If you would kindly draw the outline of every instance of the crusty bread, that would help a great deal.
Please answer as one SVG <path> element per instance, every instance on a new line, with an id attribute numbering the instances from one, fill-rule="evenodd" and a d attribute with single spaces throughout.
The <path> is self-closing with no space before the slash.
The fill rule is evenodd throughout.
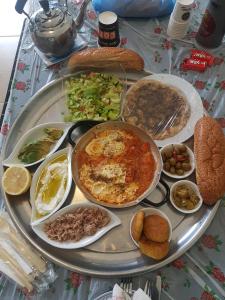
<path id="1" fill-rule="evenodd" d="M 158 215 L 149 215 L 144 218 L 143 232 L 147 239 L 156 242 L 164 242 L 168 241 L 169 237 L 169 231 L 170 229 L 167 220 L 162 217 Z"/>
<path id="2" fill-rule="evenodd" d="M 142 253 L 156 260 L 160 260 L 162 259 L 168 254 L 169 250 L 169 243 L 168 241 L 161 243 L 155 242 L 147 239 L 143 235 L 139 241 L 139 243 L 140 249 Z"/>
<path id="3" fill-rule="evenodd" d="M 101 48 L 90 48 L 76 53 L 71 56 L 68 62 L 68 68 L 72 71 L 76 69 L 86 68 L 91 67 L 98 68 L 98 67 L 110 69 L 117 68 L 117 70 L 121 64 L 125 70 L 140 71 L 144 69 L 144 62 L 142 58 L 138 54 L 132 50 L 123 48 L 107 47 L 103 47 Z"/>
<path id="4" fill-rule="evenodd" d="M 145 216 L 143 211 L 138 211 L 135 215 L 131 225 L 131 233 L 134 240 L 138 242 L 140 240 L 143 228 L 144 216 Z"/>
<path id="5" fill-rule="evenodd" d="M 197 123 L 195 127 L 194 134 L 194 151 L 196 163 L 196 176 L 197 184 L 199 188 L 201 195 L 205 204 L 212 205 L 216 203 L 225 193 L 225 137 L 223 133 L 222 129 L 219 124 L 213 118 L 206 116 L 208 117 L 202 117 Z"/>

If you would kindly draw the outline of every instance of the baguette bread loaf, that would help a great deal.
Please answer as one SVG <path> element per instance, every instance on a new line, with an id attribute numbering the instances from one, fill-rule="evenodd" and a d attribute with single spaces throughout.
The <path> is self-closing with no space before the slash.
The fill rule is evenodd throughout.
<path id="1" fill-rule="evenodd" d="M 209 117 L 202 117 L 197 123 L 195 127 L 194 134 L 194 151 L 196 163 L 196 178 L 198 187 L 203 198 L 204 203 L 208 205 L 212 205 L 216 203 L 225 193 L 225 137 L 223 133 L 222 129 L 219 124 L 213 118 Z"/>
<path id="2" fill-rule="evenodd" d="M 92 67 L 96 68 L 101 67 L 99 68 L 104 68 L 111 69 L 118 68 L 121 64 L 125 70 L 140 71 L 144 69 L 144 62 L 142 58 L 135 52 L 133 50 L 121 48 L 107 47 L 103 47 L 101 48 L 90 48 L 76 53 L 71 56 L 68 62 L 68 68 L 72 71 L 76 69 Z"/>

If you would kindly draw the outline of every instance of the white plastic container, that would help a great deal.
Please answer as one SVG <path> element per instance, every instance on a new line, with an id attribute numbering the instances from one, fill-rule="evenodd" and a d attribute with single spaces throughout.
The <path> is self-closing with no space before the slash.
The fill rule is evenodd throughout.
<path id="1" fill-rule="evenodd" d="M 191 11 L 193 6 L 194 0 L 177 0 L 174 8 L 170 18 L 167 30 L 167 34 L 172 38 L 178 38 L 176 39 L 182 38 L 186 35 L 190 23 L 191 15 Z"/>

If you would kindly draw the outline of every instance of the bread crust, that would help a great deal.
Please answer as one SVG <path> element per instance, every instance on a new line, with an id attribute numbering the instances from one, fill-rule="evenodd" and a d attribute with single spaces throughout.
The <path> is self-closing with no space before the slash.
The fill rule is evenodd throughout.
<path id="1" fill-rule="evenodd" d="M 146 237 L 142 236 L 139 242 L 140 249 L 142 253 L 156 260 L 160 260 L 162 259 L 168 254 L 169 250 L 169 243 L 168 241 L 161 243 L 156 242 L 152 241 L 146 239 Z"/>
<path id="2" fill-rule="evenodd" d="M 164 242 L 168 241 L 169 237 L 169 225 L 166 219 L 158 215 L 149 215 L 144 218 L 143 232 L 147 239 L 152 241 L 161 243 Z"/>
<path id="3" fill-rule="evenodd" d="M 225 137 L 221 128 L 218 122 L 212 118 L 207 116 L 208 117 L 202 117 L 196 124 L 194 132 L 194 153 L 196 162 L 196 176 L 197 184 L 199 188 L 201 195 L 205 204 L 212 205 L 216 203 L 225 193 Z"/>
<path id="4" fill-rule="evenodd" d="M 138 211 L 135 215 L 131 225 L 131 233 L 133 238 L 137 243 L 140 239 L 142 234 L 143 229 L 143 225 L 144 219 L 145 216 L 143 211 Z"/>
<path id="5" fill-rule="evenodd" d="M 118 68 L 121 64 L 125 70 L 142 71 L 144 68 L 144 62 L 141 56 L 134 51 L 129 49 L 112 47 L 103 47 L 101 48 L 89 48 L 85 50 L 76 53 L 71 56 L 68 62 L 68 68 L 72 71 L 75 69 L 92 67 L 96 68 L 100 67 L 101 68 Z"/>

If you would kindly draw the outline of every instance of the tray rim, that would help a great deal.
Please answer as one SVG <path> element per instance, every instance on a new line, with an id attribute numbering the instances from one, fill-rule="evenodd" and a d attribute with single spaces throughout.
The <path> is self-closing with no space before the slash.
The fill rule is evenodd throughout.
<path id="1" fill-rule="evenodd" d="M 220 200 L 212 207 L 210 207 L 210 211 L 208 216 L 201 226 L 198 230 L 198 234 L 193 237 L 186 246 L 186 243 L 179 251 L 174 253 L 165 259 L 152 265 L 142 267 L 137 271 L 131 270 L 121 271 L 110 271 L 110 273 L 105 271 L 99 271 L 97 270 L 93 271 L 93 269 L 89 270 L 85 268 L 77 266 L 71 263 L 66 262 L 56 257 L 44 249 L 33 239 L 27 233 L 23 228 L 23 225 L 20 223 L 16 214 L 11 207 L 10 202 L 6 194 L 2 188 L 1 189 L 5 206 L 13 222 L 18 230 L 26 240 L 30 242 L 31 244 L 35 248 L 46 258 L 60 266 L 69 270 L 78 272 L 90 276 L 110 278 L 140 275 L 160 268 L 168 264 L 182 255 L 189 249 L 193 246 L 195 242 L 199 239 L 206 230 L 211 223 L 215 215 L 220 204 Z M 33 101 L 47 89 L 52 86 L 56 85 L 57 83 L 70 76 L 76 74 L 68 74 L 60 78 L 54 80 L 42 87 L 37 93 L 32 96 L 18 115 L 14 121 L 2 149 L 2 157 L 5 157 L 6 150 L 10 137 L 14 130 L 18 121 L 25 112 L 27 108 L 31 106 Z M 1 163 L 0 174 L 3 175 L 4 168 Z M 142 71 L 144 77 L 147 73 Z M 88 249 L 89 252 L 93 251 Z"/>

